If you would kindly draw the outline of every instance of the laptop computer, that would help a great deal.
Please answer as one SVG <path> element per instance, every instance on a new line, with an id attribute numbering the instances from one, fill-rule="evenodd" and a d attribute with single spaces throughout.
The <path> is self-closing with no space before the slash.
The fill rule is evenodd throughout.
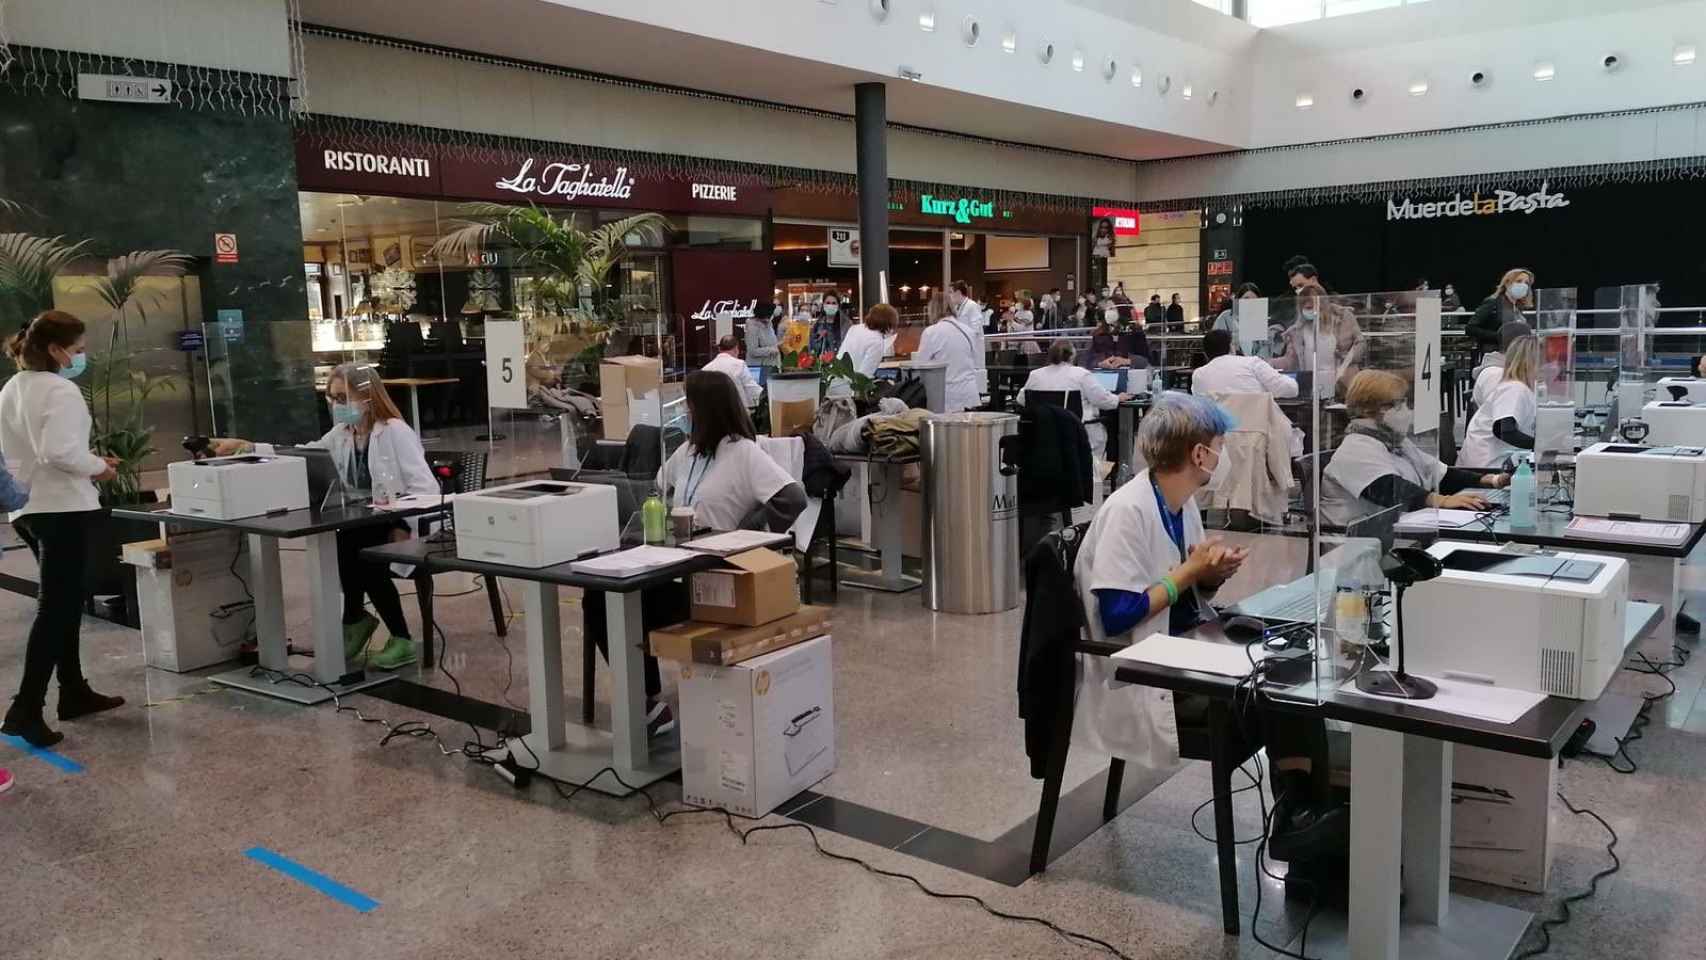
<path id="1" fill-rule="evenodd" d="M 277 447 L 275 451 L 278 455 L 298 457 L 306 461 L 310 505 L 315 508 L 320 507 L 335 484 L 340 482 L 338 469 L 329 449 L 304 446 Z"/>

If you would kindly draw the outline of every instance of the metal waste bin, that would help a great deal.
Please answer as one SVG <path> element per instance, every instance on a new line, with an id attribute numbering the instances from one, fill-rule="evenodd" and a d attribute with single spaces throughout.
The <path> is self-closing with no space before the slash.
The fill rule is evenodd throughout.
<path id="1" fill-rule="evenodd" d="M 922 424 L 925 523 L 923 596 L 930 610 L 963 614 L 983 614 L 1010 610 L 1018 604 L 1020 595 L 1018 468 L 1019 417 L 1013 414 L 969 412 L 932 416 Z"/>

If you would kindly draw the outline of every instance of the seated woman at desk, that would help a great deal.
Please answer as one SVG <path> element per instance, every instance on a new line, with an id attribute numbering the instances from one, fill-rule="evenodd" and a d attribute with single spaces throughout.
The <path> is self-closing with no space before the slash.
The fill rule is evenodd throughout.
<path id="1" fill-rule="evenodd" d="M 664 462 L 656 481 L 666 505 L 672 509 L 692 508 L 695 528 L 716 531 L 747 529 L 787 530 L 807 505 L 804 487 L 758 446 L 754 427 L 734 382 L 721 372 L 702 370 L 687 375 L 684 386 L 689 439 Z M 690 604 L 686 583 L 674 582 L 643 590 L 643 629 L 649 631 L 688 619 Z M 661 681 L 656 658 L 646 654 L 644 663 L 648 734 L 656 736 L 672 731 L 676 722 L 667 703 L 660 701 Z M 607 619 L 603 591 L 588 590 L 583 598 L 584 631 L 608 661 Z"/>
<path id="2" fill-rule="evenodd" d="M 1486 499 L 1466 488 L 1507 486 L 1509 478 L 1504 474 L 1452 468 L 1420 449 L 1410 438 L 1413 415 L 1408 399 L 1408 384 L 1402 377 L 1384 370 L 1363 370 L 1351 382 L 1345 402 L 1351 421 L 1342 440 L 1323 473 L 1320 506 L 1323 522 L 1339 528 L 1351 528 L 1354 524 L 1387 511 L 1398 513 L 1427 508 L 1486 510 Z"/>
<path id="3" fill-rule="evenodd" d="M 1107 438 L 1099 413 L 1116 409 L 1123 398 L 1102 386 L 1094 372 L 1073 363 L 1075 352 L 1069 341 L 1060 338 L 1051 344 L 1047 355 L 1048 365 L 1031 371 L 1018 399 L 1023 404 L 1025 391 L 1060 392 L 1074 391 L 1080 396 L 1085 428 L 1092 455 L 1098 459 L 1104 456 Z"/>
<path id="4" fill-rule="evenodd" d="M 371 491 L 377 501 L 406 496 L 440 496 L 440 487 L 426 461 L 422 443 L 389 396 L 375 367 L 347 362 L 334 368 L 327 380 L 326 393 L 334 425 L 322 438 L 306 446 L 328 449 L 345 488 Z M 343 633 L 346 658 L 354 667 L 365 652 L 382 619 L 389 634 L 386 644 L 367 661 L 380 669 L 392 669 L 415 661 L 414 644 L 389 567 L 361 560 L 360 550 L 409 536 L 408 526 L 400 519 L 394 523 L 341 530 L 336 533 L 339 577 L 343 598 Z M 213 453 L 223 456 L 252 451 L 271 453 L 270 445 L 228 438 L 212 441 Z M 369 599 L 379 616 L 378 620 L 364 609 Z"/>
<path id="5" fill-rule="evenodd" d="M 1515 339 L 1507 346 L 1502 378 L 1488 392 L 1485 402 L 1470 420 L 1458 459 L 1459 463 L 1472 468 L 1502 467 L 1509 457 L 1516 452 L 1533 449 L 1538 409 L 1535 387 L 1540 368 L 1540 353 L 1537 339 L 1530 334 Z"/>

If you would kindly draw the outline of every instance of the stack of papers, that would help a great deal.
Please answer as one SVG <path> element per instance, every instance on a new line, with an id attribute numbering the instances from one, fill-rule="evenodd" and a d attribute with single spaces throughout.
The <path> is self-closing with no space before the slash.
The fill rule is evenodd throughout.
<path id="1" fill-rule="evenodd" d="M 1407 528 L 1446 528 L 1453 529 L 1465 527 L 1480 522 L 1483 514 L 1468 510 L 1428 508 L 1407 513 L 1400 518 L 1398 525 Z"/>
<path id="2" fill-rule="evenodd" d="M 620 579 L 632 577 L 669 567 L 696 558 L 699 554 L 676 548 L 652 546 L 642 546 L 570 563 L 570 570 L 576 573 Z"/>
<path id="3" fill-rule="evenodd" d="M 682 545 L 682 549 L 724 557 L 758 548 L 784 545 L 793 539 L 791 534 L 741 530 L 715 534 L 690 541 Z"/>
<path id="4" fill-rule="evenodd" d="M 1608 541 L 1659 544 L 1680 544 L 1686 541 L 1690 533 L 1690 525 L 1682 523 L 1652 522 L 1617 520 L 1589 517 L 1575 517 L 1569 522 L 1565 536 Z"/>
<path id="5" fill-rule="evenodd" d="M 1266 658 L 1268 652 L 1261 643 L 1254 644 L 1248 649 L 1243 645 L 1227 641 L 1210 641 L 1155 634 L 1112 655 L 1112 659 L 1121 659 L 1168 667 L 1237 678 L 1247 677 L 1253 671 L 1252 658 L 1258 662 Z"/>

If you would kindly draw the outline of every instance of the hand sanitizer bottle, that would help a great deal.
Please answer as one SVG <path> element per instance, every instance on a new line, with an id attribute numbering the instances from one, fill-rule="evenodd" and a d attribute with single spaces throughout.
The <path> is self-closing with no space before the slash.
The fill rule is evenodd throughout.
<path id="1" fill-rule="evenodd" d="M 1513 529 L 1533 529 L 1536 525 L 1537 505 L 1536 479 L 1529 461 L 1524 458 L 1513 476 L 1510 486 L 1510 524 Z"/>

